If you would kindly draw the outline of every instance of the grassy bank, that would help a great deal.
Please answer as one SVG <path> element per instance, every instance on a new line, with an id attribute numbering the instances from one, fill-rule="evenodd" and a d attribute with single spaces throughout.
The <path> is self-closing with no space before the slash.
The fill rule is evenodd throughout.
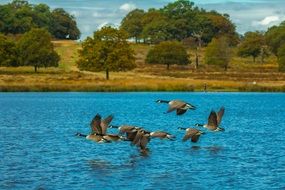
<path id="1" fill-rule="evenodd" d="M 40 68 L 38 73 L 34 73 L 33 67 L 5 68 L 0 66 L 0 91 L 95 91 L 109 92 L 124 91 L 204 91 L 205 84 L 208 91 L 272 91 L 285 92 L 285 74 L 278 72 L 275 57 L 268 58 L 265 63 L 253 63 L 250 58 L 245 58 L 233 57 L 229 70 L 226 72 L 221 69 L 207 66 L 203 64 L 203 50 L 200 54 L 201 65 L 198 70 L 194 69 L 193 65 L 185 66 L 171 66 L 169 71 L 162 65 L 148 65 L 144 63 L 145 56 L 150 47 L 145 45 L 134 45 L 133 47 L 136 53 L 136 62 L 138 66 L 136 69 L 130 72 L 110 72 L 110 80 L 105 80 L 105 72 L 96 73 L 79 71 L 76 66 L 77 50 L 81 47 L 73 41 L 57 41 L 54 42 L 57 52 L 62 56 L 59 68 Z M 190 55 L 195 51 L 189 50 Z M 190 56 L 194 60 L 194 55 Z"/>

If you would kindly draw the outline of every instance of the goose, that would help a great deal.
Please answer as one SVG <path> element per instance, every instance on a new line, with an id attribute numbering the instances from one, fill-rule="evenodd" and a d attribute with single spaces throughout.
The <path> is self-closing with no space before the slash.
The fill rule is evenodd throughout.
<path id="1" fill-rule="evenodd" d="M 124 138 L 116 134 L 106 134 L 107 130 L 108 127 L 113 118 L 113 115 L 109 115 L 109 116 L 102 120 L 100 115 L 98 114 L 96 114 L 92 120 L 90 124 L 91 129 L 91 133 L 88 135 L 77 133 L 76 136 L 79 136 L 84 137 L 89 140 L 102 143 L 103 142 L 108 142 L 122 140 L 120 139 Z"/>
<path id="2" fill-rule="evenodd" d="M 150 133 L 150 137 L 154 138 L 165 139 L 174 140 L 175 138 L 175 136 L 170 134 L 166 132 L 160 131 L 155 131 Z"/>
<path id="3" fill-rule="evenodd" d="M 98 143 L 110 143 L 111 141 L 107 139 L 103 136 L 101 135 L 91 134 L 87 135 L 80 133 L 76 133 L 76 136 L 84 137 L 88 140 L 94 141 Z"/>
<path id="4" fill-rule="evenodd" d="M 216 113 L 216 112 L 212 110 L 210 113 L 209 117 L 208 118 L 208 123 L 203 125 L 204 124 L 195 124 L 195 126 L 202 127 L 206 128 L 211 131 L 223 131 L 226 129 L 219 127 L 220 124 L 225 111 L 225 108 L 223 107 L 221 107 L 219 111 L 219 112 Z"/>
<path id="5" fill-rule="evenodd" d="M 182 140 L 184 142 L 188 140 L 189 139 L 191 139 L 191 142 L 195 142 L 196 143 L 198 141 L 201 134 L 205 134 L 203 132 L 193 128 L 184 128 L 180 127 L 177 129 L 184 130 L 185 130 L 185 134 Z"/>
<path id="6" fill-rule="evenodd" d="M 166 103 L 170 106 L 169 107 L 166 113 L 169 113 L 175 110 L 176 110 L 176 115 L 181 115 L 183 114 L 189 109 L 195 110 L 197 108 L 193 105 L 191 105 L 191 104 L 181 100 L 173 100 L 169 101 L 163 100 L 158 100 L 155 102 L 160 103 Z"/>
<path id="7" fill-rule="evenodd" d="M 109 125 L 113 119 L 114 118 L 113 115 L 109 115 L 109 116 L 102 120 L 100 115 L 98 114 L 96 114 L 94 118 L 92 120 L 90 125 L 91 125 L 92 132 L 97 134 L 98 135 L 103 135 L 104 138 L 110 141 L 114 141 L 123 140 L 123 137 L 117 134 L 106 134 L 107 130 L 107 129 Z"/>
<path id="8" fill-rule="evenodd" d="M 135 137 L 133 141 L 132 140 L 132 144 L 137 146 L 139 147 L 141 152 L 146 152 L 148 151 L 147 144 L 149 143 L 150 139 L 150 132 L 146 131 L 143 129 L 139 129 L 137 132 Z"/>
<path id="9" fill-rule="evenodd" d="M 127 141 L 133 141 L 136 136 L 138 130 L 142 128 L 136 126 L 126 125 L 118 126 L 110 125 L 109 128 L 116 128 L 118 129 L 120 134 L 126 134 L 126 136 L 124 140 Z"/>

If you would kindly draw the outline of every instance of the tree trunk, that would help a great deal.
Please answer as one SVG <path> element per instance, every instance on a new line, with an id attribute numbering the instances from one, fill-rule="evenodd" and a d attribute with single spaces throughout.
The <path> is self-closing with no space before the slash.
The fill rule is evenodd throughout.
<path id="1" fill-rule="evenodd" d="M 38 68 L 36 64 L 34 67 L 34 71 L 37 72 L 37 68 Z"/>
<path id="2" fill-rule="evenodd" d="M 169 70 L 170 66 L 170 64 L 167 64 L 167 70 Z"/>
<path id="3" fill-rule="evenodd" d="M 106 69 L 106 80 L 109 80 L 109 69 Z"/>
<path id="4" fill-rule="evenodd" d="M 253 61 L 255 64 L 255 56 L 253 56 Z"/>
<path id="5" fill-rule="evenodd" d="M 199 60 L 197 51 L 196 50 L 196 55 L 195 64 L 195 68 L 198 69 L 199 64 Z"/>
<path id="6" fill-rule="evenodd" d="M 225 65 L 224 67 L 224 71 L 227 71 L 228 67 L 228 65 Z"/>

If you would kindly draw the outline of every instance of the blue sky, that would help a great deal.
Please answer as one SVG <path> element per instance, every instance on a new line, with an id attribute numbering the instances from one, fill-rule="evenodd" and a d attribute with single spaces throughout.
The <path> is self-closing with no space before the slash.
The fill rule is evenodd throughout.
<path id="1" fill-rule="evenodd" d="M 132 9 L 138 8 L 146 10 L 150 8 L 160 8 L 170 2 L 174 2 L 174 0 L 29 0 L 29 2 L 33 4 L 44 3 L 50 6 L 52 9 L 60 7 L 64 9 L 75 16 L 80 30 L 82 33 L 82 39 L 91 34 L 96 30 L 106 24 L 110 24 L 119 25 L 122 18 Z M 202 7 L 207 10 L 216 10 L 221 13 L 229 13 L 231 20 L 236 24 L 238 33 L 243 33 L 247 31 L 264 30 L 273 25 L 279 24 L 280 22 L 285 20 L 285 0 L 208 0 L 193 0 L 196 6 Z M 12 1 L 6 0 L 0 0 L 0 4 L 4 4 Z"/>

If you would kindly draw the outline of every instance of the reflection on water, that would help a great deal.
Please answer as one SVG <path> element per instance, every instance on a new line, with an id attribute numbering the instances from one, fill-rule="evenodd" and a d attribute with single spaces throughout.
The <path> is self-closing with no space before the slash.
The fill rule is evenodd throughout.
<path id="1" fill-rule="evenodd" d="M 216 146 L 205 146 L 205 147 L 194 145 L 192 146 L 191 147 L 191 151 L 203 151 L 205 150 L 211 153 L 212 154 L 217 154 L 224 149 L 222 148 L 224 147 Z"/>

